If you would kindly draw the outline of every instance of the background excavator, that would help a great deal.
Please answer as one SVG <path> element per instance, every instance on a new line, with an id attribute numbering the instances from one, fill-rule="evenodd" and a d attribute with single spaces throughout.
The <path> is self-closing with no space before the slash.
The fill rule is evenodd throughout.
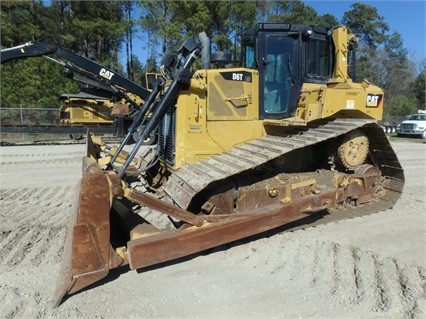
<path id="1" fill-rule="evenodd" d="M 115 103 L 113 93 L 90 86 L 88 87 L 83 87 L 78 94 L 73 94 L 65 93 L 60 96 L 61 105 L 60 110 L 59 125 L 84 125 L 90 127 L 94 125 L 101 126 L 110 126 L 114 125 L 116 128 L 116 137 L 123 137 L 133 118 L 129 112 L 129 106 L 124 99 L 119 103 Z M 141 86 L 151 92 L 157 78 L 162 75 L 158 73 L 145 73 L 142 79 Z M 156 139 L 156 135 L 154 131 L 150 136 L 145 139 L 144 145 L 151 145 L 155 143 Z M 136 95 L 130 94 L 131 98 L 139 105 L 144 102 Z M 77 140 L 83 138 L 83 134 L 70 134 L 70 137 Z M 135 135 L 134 141 L 137 141 L 137 135 Z"/>
<path id="2" fill-rule="evenodd" d="M 59 110 L 59 127 L 53 130 L 49 127 L 45 127 L 47 133 L 54 131 L 61 132 L 60 128 L 69 127 L 81 132 L 70 133 L 70 138 L 81 139 L 86 128 L 119 137 L 123 137 L 131 124 L 136 111 L 150 92 L 156 79 L 162 75 L 158 73 L 145 73 L 141 86 L 91 60 L 58 45 L 44 41 L 39 41 L 1 50 L 1 64 L 8 62 L 15 59 L 19 59 L 42 56 L 64 67 L 63 75 L 84 85 L 78 94 L 62 94 L 60 99 L 63 103 Z M 42 133 L 44 127 L 19 127 L 15 129 L 8 127 L 2 132 L 21 133 Z M 156 139 L 154 131 L 152 134 L 144 140 L 144 145 L 152 145 Z M 112 74 L 116 75 L 112 81 L 107 78 Z M 53 54 L 62 60 L 52 58 Z M 137 140 L 137 133 L 133 136 Z"/>
<path id="3" fill-rule="evenodd" d="M 55 306 L 66 295 L 74 293 L 107 276 L 110 269 L 126 265 L 133 270 L 173 260 L 286 225 L 299 227 L 373 213 L 392 207 L 401 195 L 404 183 L 403 170 L 384 132 L 377 122 L 382 117 L 384 94 L 381 89 L 365 80 L 360 83 L 353 82 L 356 38 L 346 27 L 327 28 L 278 23 L 260 23 L 242 34 L 241 60 L 238 67 L 226 68 L 230 61 L 223 52 L 210 53 L 210 45 L 205 33 L 184 42 L 176 55 L 166 54 L 162 61 L 162 69 L 173 80 L 164 92 L 164 80 L 159 78 L 150 94 L 145 97 L 121 145 L 105 145 L 94 136 L 88 138 L 82 178 L 77 189 L 64 250 L 61 274 L 58 282 Z M 142 148 L 142 141 L 157 129 L 158 141 L 156 148 Z M 115 74 L 105 69 L 97 75 L 113 83 Z M 136 131 L 141 138 L 130 147 L 128 142 Z M 198 70 L 194 70 L 200 56 L 201 62 Z M 149 118 L 141 129 L 148 113 Z"/>

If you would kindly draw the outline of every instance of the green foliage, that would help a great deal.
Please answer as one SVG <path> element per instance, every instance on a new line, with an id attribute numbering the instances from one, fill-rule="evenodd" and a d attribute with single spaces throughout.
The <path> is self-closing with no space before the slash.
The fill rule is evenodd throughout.
<path id="1" fill-rule="evenodd" d="M 1 47 L 8 47 L 20 44 L 23 42 L 40 38 L 42 34 L 42 29 L 40 25 L 39 13 L 43 7 L 41 1 L 27 1 L 5 0 L 0 1 L 1 41 Z"/>
<path id="2" fill-rule="evenodd" d="M 321 16 L 320 16 L 318 20 L 318 24 L 323 26 L 330 27 L 334 27 L 338 25 L 339 25 L 339 23 L 336 17 L 330 14 L 325 14 Z"/>
<path id="3" fill-rule="evenodd" d="M 386 98 L 385 107 L 386 107 L 385 112 L 385 116 L 405 116 L 410 114 L 417 113 L 417 109 L 418 110 L 416 101 L 414 97 L 402 94 L 398 94 L 390 97 L 391 98 Z"/>
<path id="4" fill-rule="evenodd" d="M 232 50 L 234 43 L 232 38 L 235 38 L 236 34 L 250 27 L 255 23 L 256 9 L 256 1 L 196 1 L 188 0 L 176 1 L 149 0 L 136 2 L 142 11 L 140 22 L 141 28 L 148 32 L 147 42 L 147 46 L 151 48 L 149 52 L 149 56 L 157 57 L 157 52 L 151 49 L 161 46 L 161 53 L 176 50 L 185 39 L 189 37 L 196 37 L 201 32 L 205 31 L 212 41 L 212 46 L 218 50 Z"/>
<path id="5" fill-rule="evenodd" d="M 159 69 L 154 58 L 155 57 L 152 57 L 148 59 L 146 65 L 145 64 L 145 69 L 147 73 L 153 73 L 158 72 Z"/>
<path id="6" fill-rule="evenodd" d="M 141 63 L 137 56 L 133 55 L 132 57 L 133 67 L 133 77 L 132 81 L 133 81 L 138 84 L 141 84 L 141 80 L 144 75 L 146 71 L 146 67 Z M 158 70 L 155 70 L 151 72 L 158 72 Z"/>
<path id="7" fill-rule="evenodd" d="M 424 65 L 423 68 L 421 72 L 419 73 L 414 82 L 413 87 L 414 94 L 417 100 L 418 109 L 422 109 L 425 110 L 426 108 L 425 96 L 426 90 L 426 68 Z"/>
<path id="8" fill-rule="evenodd" d="M 72 36 L 66 33 L 59 33 L 66 46 L 81 54 L 94 60 L 101 64 L 117 70 L 120 68 L 117 64 L 119 47 L 122 43 L 122 37 L 126 27 L 123 16 L 122 8 L 119 2 L 115 1 L 62 1 L 61 6 L 57 7 L 68 26 L 61 26 L 59 32 L 63 30 L 69 32 Z"/>
<path id="9" fill-rule="evenodd" d="M 125 69 L 129 78 L 138 82 L 145 72 L 157 72 L 160 59 L 165 52 L 177 50 L 185 38 L 196 36 L 204 30 L 211 40 L 211 49 L 232 52 L 234 60 L 239 57 L 239 35 L 257 22 L 281 22 L 332 27 L 341 23 L 331 14 L 319 15 L 317 11 L 300 0 L 224 1 L 203 0 L 199 1 L 188 0 L 176 1 L 165 0 L 107 1 L 72 1 L 56 0 L 47 6 L 43 0 L 4 0 L 0 2 L 1 44 L 2 48 L 13 46 L 52 35 L 56 36 L 48 41 L 57 42 L 68 48 L 120 73 Z M 419 108 L 425 108 L 425 68 L 416 76 L 414 65 L 408 59 L 401 35 L 397 33 L 390 34 L 387 23 L 374 6 L 364 3 L 351 3 L 341 22 L 361 38 L 357 56 L 357 80 L 366 79 L 384 88 L 386 97 L 385 114 L 390 115 L 408 114 Z M 11 106 L 57 106 L 59 96 L 63 93 L 77 93 L 80 85 L 63 77 L 61 67 L 42 58 L 9 63 L 1 67 L 1 104 Z M 132 48 L 135 37 L 143 40 L 143 48 Z M 141 62 L 136 55 L 141 50 L 146 50 L 146 55 Z M 120 64 L 124 55 L 126 66 Z"/>
<path id="10" fill-rule="evenodd" d="M 311 7 L 305 5 L 301 0 L 290 1 L 290 7 L 288 13 L 284 16 L 284 20 L 292 23 L 301 24 L 317 24 L 318 15 L 315 9 Z"/>
<path id="11" fill-rule="evenodd" d="M 361 3 L 355 3 L 350 6 L 350 10 L 344 13 L 342 20 L 342 22 L 345 26 L 349 27 L 352 32 L 360 36 L 361 44 L 371 49 L 376 49 L 379 44 L 383 43 L 386 39 L 386 32 L 389 31 L 389 27 L 382 16 L 380 16 L 376 8 L 370 5 Z"/>
<path id="12" fill-rule="evenodd" d="M 403 45 L 403 40 L 400 34 L 396 32 L 388 35 L 389 26 L 374 6 L 362 3 L 354 3 L 344 15 L 341 23 L 348 26 L 350 30 L 358 36 L 360 40 L 360 45 L 358 49 L 357 70 L 357 80 L 367 79 L 372 82 L 383 88 L 385 93 L 384 116 L 390 116 L 406 115 L 417 111 L 417 103 L 411 88 L 415 73 L 413 64 L 407 58 L 407 51 Z"/>
<path id="13" fill-rule="evenodd" d="M 282 0 L 280 1 L 267 1 L 260 6 L 261 17 L 261 21 L 265 21 L 286 23 L 321 26 L 328 27 L 333 27 L 339 24 L 337 18 L 330 14 L 319 15 L 315 9 L 306 5 L 301 0 Z"/>
<path id="14" fill-rule="evenodd" d="M 158 45 L 161 45 L 161 54 L 165 53 L 171 42 L 177 37 L 181 39 L 179 27 L 176 23 L 171 23 L 174 18 L 173 6 L 173 2 L 158 0 L 136 1 L 136 5 L 141 9 L 141 15 L 139 19 L 141 28 L 146 34 L 144 38 L 145 44 L 148 52 L 148 56 L 152 56 L 156 57 L 158 53 L 157 50 Z"/>
<path id="15" fill-rule="evenodd" d="M 102 1 L 96 2 L 53 1 L 51 6 L 45 7 L 42 0 L 35 1 L 1 1 L 1 47 L 9 47 L 40 39 L 47 36 L 55 35 L 56 38 L 49 38 L 48 41 L 59 43 L 75 51 L 117 71 L 121 70 L 118 60 L 119 49 L 122 42 L 122 35 L 124 28 L 122 23 L 123 17 L 118 2 Z M 31 107 L 59 107 L 59 96 L 64 93 L 78 93 L 81 85 L 62 76 L 62 67 L 50 61 L 40 58 L 10 62 L 1 66 L 1 104 L 13 107 L 21 105 Z"/>
<path id="16" fill-rule="evenodd" d="M 358 81 L 363 79 L 367 79 L 372 82 L 380 85 L 379 79 L 380 77 L 380 67 L 377 63 L 377 47 L 386 40 L 385 33 L 389 28 L 382 17 L 378 13 L 376 8 L 367 4 L 359 3 L 353 3 L 348 11 L 345 12 L 342 19 L 342 24 L 348 27 L 352 33 L 356 34 L 359 38 L 360 44 L 357 50 L 357 68 L 356 72 Z"/>
<path id="17" fill-rule="evenodd" d="M 28 107 L 59 107 L 59 96 L 64 92 L 73 93 L 78 92 L 80 85 L 72 80 L 67 79 L 62 76 L 62 67 L 52 62 L 42 58 L 36 58 L 10 62 L 1 66 L 1 83 L 0 98 L 2 106 L 17 107 L 17 106 Z M 47 12 L 41 1 L 1 1 L 1 47 L 8 47 L 18 45 L 30 41 L 39 39 L 48 34 L 48 30 L 53 32 L 52 24 L 47 25 Z"/>
<path id="18" fill-rule="evenodd" d="M 78 93 L 80 85 L 76 82 L 62 76 L 62 67 L 47 60 L 40 57 L 13 62 L 2 65 L 1 70 L 2 76 L 0 98 L 2 106 L 15 107 L 19 106 L 28 107 L 59 107 L 59 99 L 60 95 L 66 92 L 71 93 Z"/>
<path id="19" fill-rule="evenodd" d="M 378 51 L 376 66 L 379 70 L 379 74 L 380 76 L 378 84 L 383 87 L 387 94 L 389 96 L 401 94 L 412 95 L 410 94 L 411 83 L 414 78 L 414 69 L 407 58 L 407 51 L 403 46 L 403 41 L 401 35 L 398 33 L 393 33 L 387 37 L 384 43 L 384 48 Z"/>
<path id="20" fill-rule="evenodd" d="M 365 79 L 373 83 L 378 83 L 378 73 L 376 72 L 374 60 L 369 56 L 365 55 L 362 55 L 357 59 L 356 64 L 356 81 L 359 82 Z"/>

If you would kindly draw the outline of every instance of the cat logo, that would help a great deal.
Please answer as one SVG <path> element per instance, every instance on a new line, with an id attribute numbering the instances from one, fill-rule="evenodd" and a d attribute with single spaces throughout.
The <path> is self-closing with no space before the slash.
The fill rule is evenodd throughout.
<path id="1" fill-rule="evenodd" d="M 381 94 L 368 94 L 366 100 L 366 107 L 371 108 L 376 108 L 381 107 L 383 98 L 383 95 Z"/>
<path id="2" fill-rule="evenodd" d="M 114 75 L 114 73 L 105 69 L 106 68 L 102 68 L 99 73 L 99 75 L 106 79 L 111 80 L 111 79 Z"/>

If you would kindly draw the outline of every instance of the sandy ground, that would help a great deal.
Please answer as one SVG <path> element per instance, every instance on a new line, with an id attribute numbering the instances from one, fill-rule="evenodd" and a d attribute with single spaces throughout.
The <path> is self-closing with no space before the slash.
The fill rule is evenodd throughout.
<path id="1" fill-rule="evenodd" d="M 0 196 L 1 200 L 0 225 L 0 318 L 426 318 L 426 144 L 403 140 L 392 143 L 405 170 L 406 184 L 402 198 L 393 208 L 373 215 L 346 220 L 303 230 L 276 233 L 266 238 L 240 242 L 161 267 L 153 267 L 139 271 L 131 271 L 125 267 L 112 271 L 108 277 L 91 288 L 71 296 L 58 308 L 52 309 L 52 299 L 58 274 L 61 255 L 73 190 L 81 174 L 81 159 L 84 153 L 84 144 L 27 146 L 0 146 Z"/>

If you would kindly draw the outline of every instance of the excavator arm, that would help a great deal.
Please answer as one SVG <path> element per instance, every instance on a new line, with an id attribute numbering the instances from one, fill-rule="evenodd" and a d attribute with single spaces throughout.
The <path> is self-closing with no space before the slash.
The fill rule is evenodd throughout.
<path id="1" fill-rule="evenodd" d="M 48 56 L 54 54 L 68 62 L 63 63 L 59 62 L 72 73 L 67 76 L 72 77 L 81 82 L 90 84 L 94 86 L 98 83 L 101 88 L 114 92 L 120 96 L 125 97 L 124 91 L 131 92 L 146 100 L 150 93 L 149 91 L 117 73 L 89 59 L 58 45 L 43 41 L 38 41 L 34 42 L 30 42 L 17 46 L 1 50 L 1 64 L 5 63 L 11 60 L 22 59 L 34 57 Z M 132 105 L 137 108 L 137 105 Z M 75 72 L 77 75 L 73 76 Z M 56 60 L 49 58 L 57 62 Z"/>

